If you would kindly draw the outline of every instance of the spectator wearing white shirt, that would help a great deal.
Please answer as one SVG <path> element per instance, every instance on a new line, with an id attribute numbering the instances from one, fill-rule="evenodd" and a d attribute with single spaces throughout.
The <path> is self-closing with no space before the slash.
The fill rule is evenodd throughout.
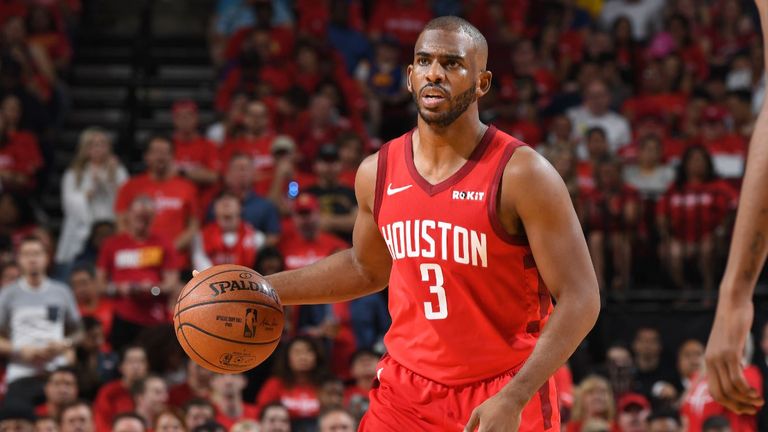
<path id="1" fill-rule="evenodd" d="M 111 221 L 115 219 L 114 204 L 118 188 L 128 179 L 128 172 L 112 152 L 112 145 L 109 133 L 105 130 L 97 127 L 92 127 L 84 130 L 80 135 L 77 154 L 70 166 L 64 174 L 62 185 L 62 199 L 64 218 L 61 234 L 58 243 L 55 259 L 57 265 L 66 267 L 83 251 L 94 222 L 101 221 Z M 61 276 L 65 279 L 67 275 L 65 271 Z"/>
<path id="2" fill-rule="evenodd" d="M 626 118 L 610 109 L 611 99 L 609 88 L 604 81 L 598 79 L 590 81 L 585 87 L 583 94 L 583 103 L 579 106 L 568 110 L 567 115 L 573 125 L 573 132 L 575 137 L 582 140 L 579 147 L 579 157 L 586 158 L 586 152 L 583 141 L 586 132 L 593 127 L 601 127 L 606 133 L 611 153 L 615 153 L 620 148 L 630 143 L 632 135 L 629 123 Z"/>
<path id="3" fill-rule="evenodd" d="M 611 28 L 614 22 L 622 16 L 628 18 L 631 22 L 633 38 L 638 41 L 643 41 L 647 39 L 653 29 L 654 25 L 661 22 L 660 14 L 665 4 L 665 0 L 615 0 L 611 1 L 607 1 L 603 6 L 600 19 L 605 28 Z"/>

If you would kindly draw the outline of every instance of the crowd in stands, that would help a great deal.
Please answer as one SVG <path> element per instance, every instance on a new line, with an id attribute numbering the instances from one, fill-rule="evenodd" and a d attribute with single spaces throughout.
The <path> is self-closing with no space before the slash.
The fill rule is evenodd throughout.
<path id="1" fill-rule="evenodd" d="M 77 0 L 2 0 L 0 8 L 0 358 L 4 366 L 0 431 L 91 432 L 195 431 L 278 432 L 352 431 L 365 411 L 389 321 L 385 292 L 341 304 L 286 307 L 285 333 L 279 350 L 265 363 L 243 375 L 216 375 L 188 360 L 176 342 L 168 310 L 192 270 L 227 263 L 247 265 L 265 275 L 305 266 L 349 246 L 357 210 L 354 187 L 356 168 L 366 155 L 415 126 L 416 112 L 404 82 L 417 35 L 433 16 L 461 14 L 488 38 L 493 88 L 480 102 L 481 118 L 539 150 L 563 177 L 584 230 L 602 292 L 617 296 L 649 286 L 670 287 L 686 302 L 688 293 L 699 291 L 709 306 L 726 254 L 749 139 L 765 88 L 759 24 L 749 2 L 737 0 L 389 0 L 218 0 L 209 35 L 211 61 L 217 71 L 214 124 L 201 124 L 197 103 L 180 99 L 172 105 L 173 128 L 142 143 L 144 171 L 130 172 L 114 152 L 113 132 L 96 126 L 82 130 L 74 157 L 60 180 L 63 221 L 56 231 L 33 200 L 48 183 L 56 128 L 67 109 L 66 85 L 80 6 Z M 630 341 L 617 341 L 586 367 L 558 370 L 557 381 L 564 429 L 570 432 L 715 432 L 768 430 L 768 416 L 736 416 L 713 401 L 707 389 L 702 342 L 693 338 L 676 347 L 664 347 L 658 329 L 643 326 Z M 761 392 L 768 374 L 768 326 L 755 350 L 744 354 L 745 375 Z"/>

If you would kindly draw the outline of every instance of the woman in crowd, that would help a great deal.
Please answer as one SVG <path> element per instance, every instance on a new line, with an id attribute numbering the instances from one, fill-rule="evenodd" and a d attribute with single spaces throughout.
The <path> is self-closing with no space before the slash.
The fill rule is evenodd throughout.
<path id="1" fill-rule="evenodd" d="M 128 178 L 128 172 L 113 153 L 111 140 L 108 131 L 95 127 L 84 129 L 80 135 L 77 154 L 64 175 L 62 183 L 62 198 L 64 219 L 56 253 L 55 262 L 63 270 L 62 277 L 66 277 L 66 269 L 84 248 L 94 221 L 114 221 L 114 203 L 117 191 Z"/>
<path id="2" fill-rule="evenodd" d="M 572 419 L 567 426 L 566 432 L 582 432 L 583 426 L 593 420 L 603 420 L 607 422 L 613 422 L 615 415 L 615 405 L 612 390 L 611 392 L 610 384 L 606 379 L 597 375 L 590 375 L 583 380 L 576 389 L 574 406 L 572 413 Z"/>

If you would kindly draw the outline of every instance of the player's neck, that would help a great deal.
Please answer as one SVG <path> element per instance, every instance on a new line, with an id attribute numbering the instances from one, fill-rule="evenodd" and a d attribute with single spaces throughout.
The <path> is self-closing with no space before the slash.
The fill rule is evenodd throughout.
<path id="1" fill-rule="evenodd" d="M 444 128 L 438 128 L 427 124 L 420 117 L 417 131 L 412 135 L 414 163 L 417 169 L 425 179 L 435 182 L 451 174 L 467 160 L 481 140 L 488 127 L 475 116 L 471 117 L 464 114 L 450 125 Z"/>

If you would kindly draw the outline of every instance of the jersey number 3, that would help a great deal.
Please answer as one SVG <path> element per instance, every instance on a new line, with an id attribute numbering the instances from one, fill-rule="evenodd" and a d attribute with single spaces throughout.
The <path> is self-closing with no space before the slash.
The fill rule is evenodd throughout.
<path id="1" fill-rule="evenodd" d="M 432 302 L 424 302 L 424 309 L 425 315 L 428 320 L 439 320 L 447 318 L 448 314 L 448 310 L 445 290 L 443 286 L 444 281 L 442 269 L 441 269 L 440 265 L 433 263 L 424 263 L 420 265 L 421 276 L 422 282 L 430 282 L 430 271 L 434 273 L 435 283 L 429 287 L 431 293 L 437 295 L 438 303 L 438 307 L 436 311 L 433 308 Z"/>

